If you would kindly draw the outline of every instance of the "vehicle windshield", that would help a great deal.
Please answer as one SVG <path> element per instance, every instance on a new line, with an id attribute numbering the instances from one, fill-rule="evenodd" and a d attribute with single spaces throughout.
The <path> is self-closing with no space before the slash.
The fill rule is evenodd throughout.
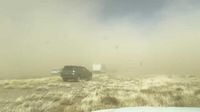
<path id="1" fill-rule="evenodd" d="M 0 0 L 0 112 L 93 112 L 105 109 L 110 109 L 129 108 L 135 110 L 134 106 L 140 109 L 148 110 L 152 107 L 160 109 L 170 107 L 168 111 L 172 111 L 177 108 L 191 111 L 196 110 L 200 112 L 200 26 L 200 0 Z"/>

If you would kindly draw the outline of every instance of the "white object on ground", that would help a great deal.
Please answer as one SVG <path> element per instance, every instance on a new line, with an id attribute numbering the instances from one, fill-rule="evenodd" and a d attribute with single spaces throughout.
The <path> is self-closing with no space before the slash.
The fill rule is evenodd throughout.
<path id="1" fill-rule="evenodd" d="M 52 69 L 50 73 L 53 75 L 55 74 L 59 74 L 60 72 L 60 70 L 58 69 Z"/>
<path id="2" fill-rule="evenodd" d="M 92 66 L 92 70 L 93 72 L 97 72 L 102 73 L 100 72 L 105 72 L 105 67 L 101 64 L 93 64 Z"/>

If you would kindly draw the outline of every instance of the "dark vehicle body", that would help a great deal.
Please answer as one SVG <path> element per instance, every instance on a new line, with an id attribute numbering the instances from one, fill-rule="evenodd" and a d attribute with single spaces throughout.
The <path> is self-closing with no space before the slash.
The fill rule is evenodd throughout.
<path id="1" fill-rule="evenodd" d="M 77 66 L 72 65 L 68 66 L 63 66 L 65 67 L 61 70 L 60 74 L 62 78 L 64 81 L 75 80 L 75 81 L 82 80 L 86 80 L 88 81 L 92 79 L 92 72 L 91 72 L 86 68 L 82 66 Z"/>

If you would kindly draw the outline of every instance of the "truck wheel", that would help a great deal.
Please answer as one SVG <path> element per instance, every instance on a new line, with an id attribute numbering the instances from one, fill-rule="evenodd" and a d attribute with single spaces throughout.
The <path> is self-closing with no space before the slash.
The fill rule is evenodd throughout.
<path id="1" fill-rule="evenodd" d="M 88 81 L 92 79 L 92 77 L 90 76 L 88 77 L 84 80 Z"/>
<path id="2" fill-rule="evenodd" d="M 79 80 L 80 82 L 80 77 L 78 75 L 74 80 L 78 82 Z"/>
<path id="3" fill-rule="evenodd" d="M 65 82 L 69 80 L 67 78 L 63 78 L 63 82 L 64 80 Z"/>

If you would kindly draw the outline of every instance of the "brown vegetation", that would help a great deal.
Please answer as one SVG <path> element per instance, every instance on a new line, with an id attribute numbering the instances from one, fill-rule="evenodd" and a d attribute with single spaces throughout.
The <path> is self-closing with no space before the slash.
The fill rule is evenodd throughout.
<path id="1" fill-rule="evenodd" d="M 11 92 L 6 95 L 16 95 L 16 97 L 10 99 L 0 98 L 0 111 L 5 112 L 5 111 L 18 112 L 89 112 L 93 110 L 101 109 L 106 108 L 113 108 L 131 106 L 179 106 L 200 107 L 200 84 L 199 80 L 194 80 L 194 77 L 199 79 L 199 76 L 187 77 L 189 79 L 186 80 L 180 77 L 174 77 L 162 76 L 158 75 L 153 77 L 136 79 L 137 78 L 128 79 L 112 78 L 108 75 L 103 74 L 99 75 L 95 75 L 93 80 L 87 82 L 83 81 L 77 82 L 63 82 L 60 77 L 53 77 L 37 79 L 15 80 L 4 80 L 0 82 L 1 94 L 5 91 Z M 18 92 L 15 93 L 10 93 L 14 90 Z M 27 91 L 24 94 L 23 91 Z"/>

